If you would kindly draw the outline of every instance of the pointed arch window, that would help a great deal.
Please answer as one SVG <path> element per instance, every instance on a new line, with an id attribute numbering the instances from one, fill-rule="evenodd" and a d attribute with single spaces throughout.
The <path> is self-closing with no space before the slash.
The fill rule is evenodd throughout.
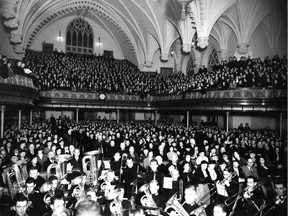
<path id="1" fill-rule="evenodd" d="M 93 31 L 91 27 L 88 23 L 88 22 L 81 18 L 78 18 L 74 20 L 67 26 L 66 37 L 66 52 L 69 53 L 89 54 L 93 54 L 93 46 L 94 36 Z"/>

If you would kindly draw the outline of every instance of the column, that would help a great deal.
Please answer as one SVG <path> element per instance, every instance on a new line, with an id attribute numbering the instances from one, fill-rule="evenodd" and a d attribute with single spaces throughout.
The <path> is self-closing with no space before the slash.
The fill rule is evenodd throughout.
<path id="1" fill-rule="evenodd" d="M 280 138 L 282 138 L 283 126 L 283 114 L 284 113 L 280 112 L 279 117 L 279 131 L 280 129 L 279 134 Z"/>
<path id="2" fill-rule="evenodd" d="M 112 117 L 112 113 L 113 112 L 109 111 L 109 121 L 111 124 Z"/>
<path id="3" fill-rule="evenodd" d="M 228 132 L 229 128 L 229 118 L 230 114 L 228 110 L 226 113 L 226 132 Z"/>
<path id="4" fill-rule="evenodd" d="M 7 107 L 3 105 L 0 107 L 1 113 L 1 135 L 0 133 L 1 137 L 2 139 L 4 135 L 4 113 L 6 108 Z"/>
<path id="5" fill-rule="evenodd" d="M 79 110 L 80 109 L 76 108 L 76 123 L 80 122 L 79 121 Z"/>
<path id="6" fill-rule="evenodd" d="M 190 112 L 188 111 L 186 111 L 186 127 L 188 131 L 189 127 L 189 123 L 190 117 Z"/>
<path id="7" fill-rule="evenodd" d="M 156 125 L 158 120 L 157 117 L 158 111 L 156 109 L 154 113 L 154 119 Z"/>
<path id="8" fill-rule="evenodd" d="M 21 120 L 22 110 L 20 110 L 22 109 L 18 110 L 18 128 L 20 131 L 21 127 Z"/>
<path id="9" fill-rule="evenodd" d="M 121 110 L 117 109 L 116 116 L 116 121 L 118 125 L 119 123 L 120 111 Z"/>
<path id="10" fill-rule="evenodd" d="M 30 117 L 29 115 L 30 118 L 30 122 L 29 120 L 30 127 L 32 125 L 33 121 L 33 110 L 31 108 L 30 113 Z"/>

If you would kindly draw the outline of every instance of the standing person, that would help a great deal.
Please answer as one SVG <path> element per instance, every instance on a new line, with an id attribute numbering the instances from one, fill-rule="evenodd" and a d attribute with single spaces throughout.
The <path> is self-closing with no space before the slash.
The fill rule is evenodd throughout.
<path id="1" fill-rule="evenodd" d="M 126 163 L 126 168 L 124 168 L 123 173 L 123 177 L 124 183 L 125 193 L 124 197 L 130 199 L 133 194 L 132 190 L 134 187 L 132 186 L 136 183 L 135 182 L 137 176 L 137 172 L 139 172 L 138 167 L 138 165 L 134 164 L 134 162 L 132 158 L 127 158 Z"/>

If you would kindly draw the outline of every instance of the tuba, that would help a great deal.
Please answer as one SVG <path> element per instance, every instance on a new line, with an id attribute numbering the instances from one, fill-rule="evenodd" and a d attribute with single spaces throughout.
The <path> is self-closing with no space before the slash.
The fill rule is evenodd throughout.
<path id="1" fill-rule="evenodd" d="M 8 191 L 11 198 L 13 199 L 16 194 L 17 193 L 26 191 L 25 190 L 25 184 L 27 177 L 28 179 L 27 164 L 27 159 L 23 160 L 20 160 L 15 162 L 12 166 L 5 169 L 4 171 L 6 178 L 8 187 Z"/>
<path id="2" fill-rule="evenodd" d="M 171 212 L 176 212 L 176 215 L 179 216 L 189 216 L 189 212 L 188 214 L 187 212 L 183 207 L 178 200 L 176 196 L 176 192 L 167 202 L 167 203 L 166 207 L 164 211 L 168 213 L 170 215 Z"/>
<path id="3" fill-rule="evenodd" d="M 83 171 L 86 175 L 86 183 L 92 186 L 94 186 L 98 185 L 98 171 L 99 173 L 98 164 L 98 155 L 102 153 L 100 150 L 92 150 L 94 151 L 85 152 L 84 155 L 85 155 L 82 159 L 82 165 Z"/>
<path id="4" fill-rule="evenodd" d="M 153 198 L 151 193 L 150 192 L 149 188 L 149 184 L 145 184 L 143 185 L 139 188 L 139 192 L 143 192 L 146 194 L 142 196 L 140 200 L 141 205 L 147 207 L 158 208 Z"/>
<path id="5" fill-rule="evenodd" d="M 67 175 L 67 168 L 66 170 L 67 161 L 71 160 L 73 156 L 69 154 L 62 154 L 55 157 L 55 162 L 56 160 L 57 164 L 55 163 L 50 164 L 47 169 L 47 178 L 49 179 L 50 176 L 53 175 L 52 172 L 52 170 L 56 170 L 54 172 L 55 174 L 58 178 L 60 180 L 64 179 Z"/>

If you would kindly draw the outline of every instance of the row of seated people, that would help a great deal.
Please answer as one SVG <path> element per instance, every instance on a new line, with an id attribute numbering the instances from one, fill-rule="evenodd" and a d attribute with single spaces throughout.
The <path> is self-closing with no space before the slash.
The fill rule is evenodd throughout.
<path id="1" fill-rule="evenodd" d="M 102 158 L 112 159 L 110 165 L 105 165 L 105 170 L 112 170 L 110 181 L 118 182 L 124 189 L 124 197 L 131 200 L 135 185 L 147 184 L 153 180 L 157 180 L 160 194 L 168 200 L 176 192 L 191 185 L 197 185 L 199 197 L 205 199 L 206 205 L 225 200 L 229 195 L 228 191 L 217 189 L 217 197 L 212 196 L 206 200 L 207 193 L 212 194 L 213 185 L 225 179 L 224 174 L 226 170 L 235 178 L 238 185 L 233 191 L 240 191 L 248 177 L 252 176 L 254 180 L 261 182 L 261 189 L 267 199 L 273 197 L 273 179 L 278 178 L 286 178 L 286 159 L 284 158 L 286 146 L 284 146 L 285 141 L 278 138 L 276 133 L 272 131 L 247 131 L 235 129 L 226 134 L 218 127 L 202 127 L 195 125 L 186 130 L 184 125 L 178 124 L 173 125 L 161 123 L 154 125 L 150 123 L 138 122 L 132 122 L 118 125 L 101 122 L 84 121 L 79 124 L 68 120 L 63 124 L 67 124 L 67 140 L 73 141 L 69 146 L 65 145 L 64 134 L 53 134 L 51 127 L 48 123 L 35 124 L 31 126 L 24 125 L 20 131 L 16 125 L 11 125 L 5 129 L 5 138 L 2 142 L 1 157 L 6 167 L 16 162 L 19 156 L 13 151 L 10 161 L 6 150 L 13 145 L 21 152 L 20 160 L 25 160 L 26 153 L 30 159 L 28 167 L 30 177 L 34 177 L 38 190 L 43 184 L 43 180 L 39 182 L 39 171 L 47 171 L 48 166 L 55 162 L 55 154 L 70 154 L 73 158 L 67 167 L 73 177 L 83 174 L 82 152 L 99 149 L 104 152 Z M 72 129 L 79 132 L 80 136 L 79 142 L 74 140 Z M 164 188 L 164 181 L 168 176 L 172 182 L 169 189 L 166 182 Z M 54 144 L 62 150 L 57 153 L 56 149 L 51 149 Z M 76 169 L 78 173 L 72 172 L 72 168 Z M 182 187 L 178 187 L 180 179 Z M 141 206 L 137 198 L 136 203 Z M 89 138 L 93 142 L 87 142 Z M 65 179 L 70 183 L 69 178 Z M 101 204 L 106 204 L 104 200 Z"/>
<path id="2" fill-rule="evenodd" d="M 236 170 L 240 171 L 239 167 L 224 168 L 222 178 L 217 178 L 216 171 L 211 168 L 207 168 L 208 162 L 203 160 L 197 170 L 195 176 L 199 174 L 200 183 L 187 184 L 183 184 L 184 179 L 179 176 L 179 170 L 175 167 L 169 171 L 169 175 L 164 177 L 164 175 L 160 170 L 157 160 L 152 159 L 150 168 L 145 173 L 145 179 L 142 183 L 142 177 L 139 177 L 140 170 L 145 169 L 139 164 L 134 162 L 132 158 L 126 158 L 124 162 L 119 162 L 126 165 L 121 168 L 118 177 L 111 168 L 117 164 L 116 160 L 100 171 L 99 184 L 94 184 L 88 181 L 86 176 L 75 170 L 70 162 L 67 163 L 67 174 L 64 178 L 53 175 L 49 177 L 48 181 L 38 186 L 36 182 L 40 178 L 37 167 L 32 167 L 29 172 L 29 176 L 26 180 L 22 190 L 18 190 L 14 198 L 14 208 L 17 214 L 17 200 L 20 195 L 25 196 L 27 202 L 22 210 L 29 215 L 70 215 L 77 214 L 80 203 L 89 200 L 93 201 L 101 206 L 99 215 L 129 215 L 138 208 L 144 211 L 143 215 L 197 215 L 195 216 L 218 215 L 214 212 L 216 206 L 220 207 L 223 212 L 223 216 L 229 213 L 233 215 L 287 215 L 287 201 L 285 180 L 276 178 L 273 182 L 274 189 L 269 196 L 265 195 L 266 186 L 254 176 L 250 175 L 242 181 Z M 12 205 L 12 201 L 6 196 L 1 193 L 0 203 L 8 207 Z M 14 211 L 10 212 L 9 208 L 2 208 L 2 213 L 6 215 L 15 215 Z M 55 199 L 62 200 L 59 204 L 55 206 Z M 212 164 L 215 165 L 213 161 L 208 164 Z"/>
<path id="3" fill-rule="evenodd" d="M 272 58 L 267 58 L 263 61 L 259 58 L 242 57 L 238 62 L 235 57 L 217 64 L 209 70 L 204 66 L 199 71 L 199 73 L 189 76 L 187 76 L 180 72 L 176 74 L 172 74 L 165 76 L 157 73 L 141 72 L 134 66 L 126 61 L 96 56 L 85 56 L 58 54 L 48 54 L 27 50 L 23 62 L 18 61 L 14 68 L 8 60 L 0 57 L 0 63 L 7 73 L 1 77 L 6 77 L 14 71 L 18 73 L 27 68 L 32 71 L 37 80 L 37 86 L 40 90 L 61 89 L 72 90 L 76 91 L 109 92 L 147 95 L 148 94 L 163 94 L 187 92 L 198 90 L 204 92 L 209 89 L 223 89 L 242 87 L 259 87 L 282 88 L 287 86 L 287 60 L 285 55 L 281 60 L 277 55 Z"/>

